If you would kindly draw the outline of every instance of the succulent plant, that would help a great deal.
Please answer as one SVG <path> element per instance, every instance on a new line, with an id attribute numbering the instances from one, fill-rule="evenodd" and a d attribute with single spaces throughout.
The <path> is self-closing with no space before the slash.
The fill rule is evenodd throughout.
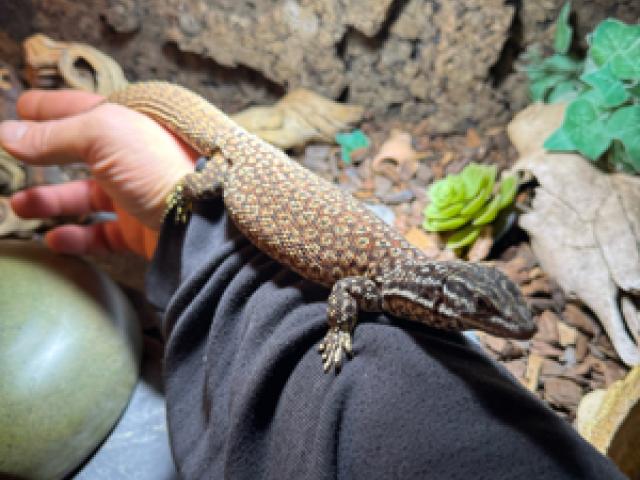
<path id="1" fill-rule="evenodd" d="M 432 232 L 450 232 L 447 238 L 446 247 L 453 249 L 464 247 L 474 242 L 479 235 L 482 227 L 494 221 L 499 211 L 512 203 L 517 189 L 517 181 L 515 177 L 509 175 L 496 185 L 497 167 L 472 163 L 464 168 L 459 174 L 451 174 L 444 178 L 435 182 L 429 189 L 428 193 L 431 201 L 424 211 L 423 229 Z"/>

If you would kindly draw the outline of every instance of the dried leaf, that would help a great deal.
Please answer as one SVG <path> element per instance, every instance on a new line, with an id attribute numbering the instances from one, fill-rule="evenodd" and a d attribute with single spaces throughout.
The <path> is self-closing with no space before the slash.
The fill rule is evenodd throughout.
<path id="1" fill-rule="evenodd" d="M 50 88 L 57 85 L 59 77 L 70 87 L 95 92 L 105 96 L 117 90 L 124 88 L 128 83 L 119 64 L 109 56 L 87 44 L 71 42 L 58 42 L 42 34 L 37 34 L 27 38 L 24 42 L 27 78 L 32 87 Z M 79 65 L 89 65 L 89 70 L 84 69 Z"/>
<path id="2" fill-rule="evenodd" d="M 43 220 L 37 219 L 22 219 L 15 214 L 10 206 L 9 199 L 4 197 L 0 197 L 0 237 L 3 237 L 11 235 L 25 238 L 29 236 L 37 229 L 43 225 Z"/>
<path id="3" fill-rule="evenodd" d="M 360 120 L 364 112 L 362 106 L 343 104 L 331 100 L 304 88 L 300 88 L 291 91 L 272 106 L 261 106 L 251 107 L 232 116 L 233 120 L 248 130 L 279 148 L 286 149 L 304 145 L 312 141 L 333 142 L 336 134 L 341 131 L 348 130 L 350 126 Z"/>
<path id="4" fill-rule="evenodd" d="M 522 152 L 529 153 L 517 162 L 514 169 L 533 173 L 540 185 L 536 190 L 531 211 L 520 217 L 520 226 L 530 234 L 532 247 L 544 270 L 554 277 L 567 294 L 578 297 L 597 315 L 620 357 L 628 365 L 640 364 L 640 351 L 634 340 L 627 332 L 618 304 L 619 290 L 636 295 L 640 292 L 640 252 L 637 246 L 640 242 L 640 179 L 622 174 L 604 174 L 579 155 L 547 153 L 540 146 L 540 139 L 545 138 L 561 120 L 562 110 L 555 106 L 547 107 L 536 105 L 527 109 L 516 117 L 508 129 L 511 134 L 515 133 L 514 142 Z M 535 137 L 527 137 L 526 129 L 532 124 Z M 532 120 L 532 111 L 537 116 Z"/>
<path id="5" fill-rule="evenodd" d="M 393 129 L 390 134 L 390 137 L 383 143 L 378 152 L 373 159 L 372 168 L 375 173 L 383 174 L 393 181 L 397 183 L 405 182 L 414 176 L 418 168 L 418 161 L 427 154 L 423 152 L 417 152 L 412 145 L 412 139 L 410 134 L 401 130 Z"/>

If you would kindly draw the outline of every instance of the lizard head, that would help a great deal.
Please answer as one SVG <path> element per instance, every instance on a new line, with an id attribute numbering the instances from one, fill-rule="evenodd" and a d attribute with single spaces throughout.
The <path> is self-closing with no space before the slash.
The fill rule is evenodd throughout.
<path id="1" fill-rule="evenodd" d="M 393 315 L 417 321 L 440 328 L 460 330 L 477 329 L 497 336 L 522 339 L 529 338 L 536 332 L 536 325 L 521 293 L 516 285 L 505 275 L 495 268 L 464 262 L 428 262 L 400 265 L 392 269 L 380 279 L 380 287 L 383 310 Z"/>

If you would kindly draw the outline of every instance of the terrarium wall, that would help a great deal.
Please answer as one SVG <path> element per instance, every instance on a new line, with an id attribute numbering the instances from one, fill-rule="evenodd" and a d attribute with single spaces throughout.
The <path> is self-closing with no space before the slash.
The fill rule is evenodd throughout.
<path id="1" fill-rule="evenodd" d="M 335 99 L 361 104 L 378 117 L 415 121 L 427 118 L 431 131 L 441 133 L 465 130 L 470 127 L 481 129 L 504 123 L 527 102 L 524 78 L 513 70 L 517 55 L 533 43 L 550 46 L 554 21 L 564 0 L 165 0 L 94 0 L 86 3 L 73 0 L 0 0 L 0 59 L 19 67 L 22 61 L 21 40 L 38 31 L 55 39 L 86 42 L 108 53 L 122 65 L 129 80 L 166 79 L 194 89 L 230 113 L 254 104 L 270 103 L 292 88 L 304 86 Z M 575 22 L 580 39 L 601 20 L 611 15 L 627 22 L 637 22 L 640 17 L 640 3 L 636 0 L 574 0 Z"/>

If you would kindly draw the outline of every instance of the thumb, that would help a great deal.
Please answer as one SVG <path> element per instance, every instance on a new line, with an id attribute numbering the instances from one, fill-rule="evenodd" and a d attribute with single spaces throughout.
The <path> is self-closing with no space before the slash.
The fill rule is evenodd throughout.
<path id="1" fill-rule="evenodd" d="M 0 145 L 17 158 L 31 164 L 40 165 L 62 164 L 86 161 L 87 153 L 93 139 L 92 130 L 92 116 L 90 111 L 81 114 L 60 119 L 37 122 L 31 121 L 8 121 L 0 122 Z"/>

